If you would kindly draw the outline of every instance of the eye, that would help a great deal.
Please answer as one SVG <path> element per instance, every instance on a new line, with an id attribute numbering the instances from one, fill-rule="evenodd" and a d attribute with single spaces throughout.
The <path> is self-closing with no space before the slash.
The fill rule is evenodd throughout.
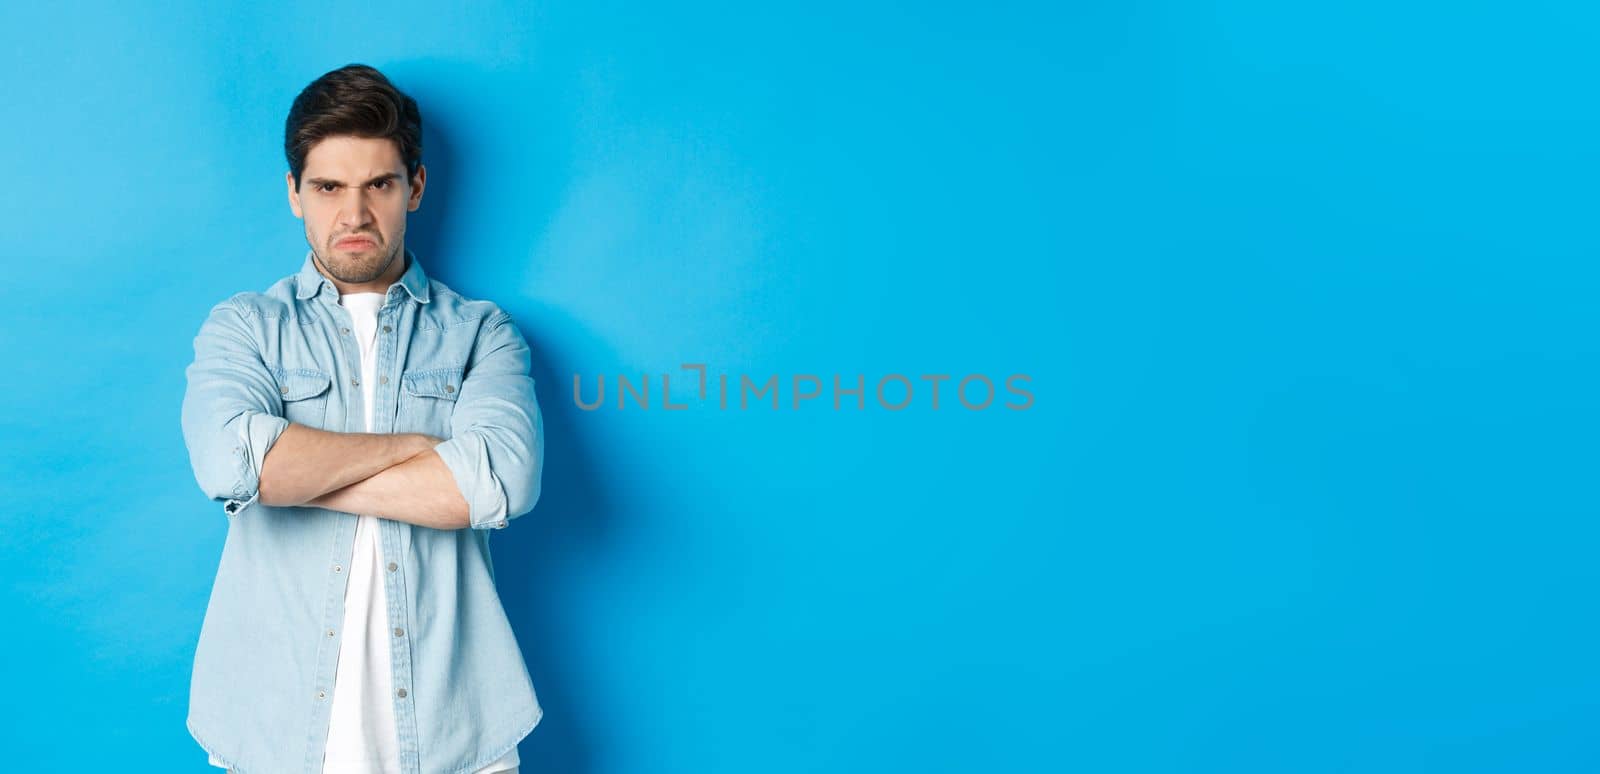
<path id="1" fill-rule="evenodd" d="M 317 190 L 325 193 L 331 191 L 330 187 L 334 184 L 326 183 L 322 183 L 317 186 Z"/>
<path id="2" fill-rule="evenodd" d="M 374 181 L 373 185 L 380 188 L 384 188 L 389 187 L 392 181 L 388 180 L 382 180 L 378 181 Z"/>

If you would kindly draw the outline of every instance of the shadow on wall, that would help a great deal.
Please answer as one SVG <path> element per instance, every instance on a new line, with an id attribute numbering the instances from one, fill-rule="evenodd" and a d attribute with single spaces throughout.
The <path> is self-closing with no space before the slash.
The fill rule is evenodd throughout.
<path id="1" fill-rule="evenodd" d="M 530 345 L 533 376 L 545 426 L 547 462 L 542 475 L 542 493 L 534 509 L 491 537 L 497 586 L 546 715 L 519 747 L 525 770 L 582 773 L 595 771 L 593 730 L 600 720 L 580 717 L 573 677 L 605 666 L 579 664 L 593 649 L 569 636 L 577 628 L 569 624 L 562 590 L 572 588 L 573 567 L 590 566 L 604 550 L 613 524 L 612 510 L 577 422 L 562 400 L 562 375 L 579 371 L 527 324 L 530 319 L 551 320 L 552 311 L 521 291 L 473 292 L 452 281 L 452 277 L 488 268 L 452 245 L 454 229 L 451 216 L 463 191 L 512 190 L 521 192 L 515 201 L 505 201 L 505 213 L 551 213 L 566 183 L 565 170 L 521 156 L 509 159 L 465 158 L 452 138 L 478 136 L 481 118 L 504 116 L 488 100 L 502 94 L 526 92 L 492 73 L 468 71 L 464 65 L 429 61 L 385 69 L 398 86 L 417 99 L 424 117 L 424 161 L 430 173 L 422 205 L 408 216 L 406 240 L 431 274 L 465 295 L 490 299 L 512 314 Z M 495 235 L 509 255 L 532 256 L 543 218 L 518 216 L 501 219 L 507 232 Z M 524 288 L 522 265 L 493 268 L 495 277 L 470 283 L 490 288 Z M 473 185 L 474 174 L 512 176 L 529 184 L 503 187 Z M 527 135 L 528 153 L 558 154 L 536 138 L 553 134 L 541 129 Z M 584 327 L 561 320 L 563 336 L 583 335 Z M 493 133 L 519 133 L 519 126 L 500 126 Z M 464 100 L 485 100 L 485 104 L 464 104 Z M 474 84 L 470 90 L 459 89 L 461 82 Z M 571 345 L 604 344 L 579 340 Z"/>

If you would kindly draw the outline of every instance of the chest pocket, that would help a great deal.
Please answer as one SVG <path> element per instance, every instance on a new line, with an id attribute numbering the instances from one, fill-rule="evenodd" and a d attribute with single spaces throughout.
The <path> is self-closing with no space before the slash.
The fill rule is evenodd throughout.
<path id="1" fill-rule="evenodd" d="M 461 389 L 464 367 L 446 367 L 403 372 L 398 431 L 416 432 L 444 439 L 451 438 L 450 421 Z"/>
<path id="2" fill-rule="evenodd" d="M 273 367 L 284 409 L 283 417 L 291 422 L 323 430 L 330 396 L 331 377 L 328 373 L 314 369 Z"/>

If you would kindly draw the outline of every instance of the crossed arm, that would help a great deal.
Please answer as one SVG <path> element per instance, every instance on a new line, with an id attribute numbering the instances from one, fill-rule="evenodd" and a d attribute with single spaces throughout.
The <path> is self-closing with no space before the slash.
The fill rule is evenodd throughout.
<path id="1" fill-rule="evenodd" d="M 203 492 L 235 516 L 259 500 L 268 506 L 311 506 L 382 517 L 440 529 L 498 529 L 531 510 L 540 496 L 544 452 L 543 423 L 530 374 L 530 349 L 508 314 L 501 312 L 484 324 L 455 395 L 448 440 L 415 433 L 378 434 L 329 432 L 290 422 L 283 416 L 282 390 L 257 350 L 256 313 L 241 309 L 232 299 L 215 305 L 195 338 L 195 360 L 186 371 L 187 386 L 181 410 L 181 425 L 196 480 Z"/>
<path id="2" fill-rule="evenodd" d="M 469 527 L 469 506 L 450 472 L 433 448 L 444 440 L 416 433 L 388 434 L 330 432 L 291 422 L 264 456 L 260 480 L 260 499 L 263 504 L 278 506 L 315 506 L 353 513 L 369 514 L 439 529 L 455 529 Z"/>

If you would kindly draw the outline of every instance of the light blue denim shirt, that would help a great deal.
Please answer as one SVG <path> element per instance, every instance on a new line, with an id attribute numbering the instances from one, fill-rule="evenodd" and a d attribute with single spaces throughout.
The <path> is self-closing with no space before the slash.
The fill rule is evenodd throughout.
<path id="1" fill-rule="evenodd" d="M 241 292 L 213 306 L 196 337 L 181 410 L 182 429 L 196 481 L 228 519 L 228 531 L 195 653 L 187 728 L 206 751 L 243 773 L 321 772 L 357 515 L 324 508 L 269 506 L 258 501 L 259 472 L 270 447 L 290 422 L 337 432 L 366 432 L 359 347 L 336 287 L 318 272 L 308 251 L 302 268 L 260 292 Z M 544 454 L 543 425 L 530 372 L 530 349 L 510 316 L 490 301 L 466 298 L 428 276 L 409 248 L 406 271 L 390 288 L 378 316 L 373 433 L 417 432 L 448 439 L 435 447 L 469 505 L 471 528 L 440 530 L 380 518 L 390 628 L 406 634 L 389 639 L 400 763 L 407 774 L 474 771 L 500 758 L 532 730 L 543 714 L 494 583 L 488 535 L 533 508 L 539 496 Z"/>

